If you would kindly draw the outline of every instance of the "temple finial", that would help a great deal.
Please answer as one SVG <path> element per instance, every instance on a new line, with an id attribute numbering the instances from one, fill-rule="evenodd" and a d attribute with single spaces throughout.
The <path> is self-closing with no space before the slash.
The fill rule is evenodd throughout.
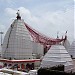
<path id="1" fill-rule="evenodd" d="M 57 39 L 60 37 L 58 36 L 59 32 L 57 32 Z"/>
<path id="2" fill-rule="evenodd" d="M 66 30 L 65 36 L 65 40 L 67 40 L 67 32 Z"/>
<path id="3" fill-rule="evenodd" d="M 17 21 L 18 19 L 21 20 L 21 15 L 20 17 L 19 9 L 17 13 L 16 13 L 17 15 L 16 19 L 17 17 Z"/>
<path id="4" fill-rule="evenodd" d="M 63 35 L 62 38 L 63 40 Z"/>

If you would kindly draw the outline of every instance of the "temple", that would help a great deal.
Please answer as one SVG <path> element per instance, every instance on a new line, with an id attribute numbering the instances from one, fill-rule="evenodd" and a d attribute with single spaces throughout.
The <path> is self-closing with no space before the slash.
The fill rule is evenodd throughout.
<path id="1" fill-rule="evenodd" d="M 35 69 L 39 70 L 39 67 L 43 67 L 41 68 L 48 67 L 46 68 L 62 64 L 63 65 L 65 66 L 65 71 L 74 71 L 74 65 L 72 57 L 75 58 L 75 41 L 73 42 L 71 46 L 70 45 L 70 44 L 67 38 L 67 36 L 66 34 L 64 38 L 59 38 L 57 34 L 57 38 L 51 38 L 42 34 L 34 29 L 25 22 L 24 21 L 21 17 L 19 11 L 20 10 L 18 10 L 16 19 L 13 22 L 10 26 L 8 30 L 5 35 L 2 46 L 1 57 L 0 62 L 4 64 L 2 65 L 3 69 L 5 67 L 9 69 L 14 69 L 16 65 L 17 70 L 24 71 L 29 71 Z"/>

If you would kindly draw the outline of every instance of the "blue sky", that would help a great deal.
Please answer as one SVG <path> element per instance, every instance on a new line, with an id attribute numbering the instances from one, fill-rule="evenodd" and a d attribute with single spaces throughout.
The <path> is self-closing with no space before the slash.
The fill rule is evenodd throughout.
<path id="1" fill-rule="evenodd" d="M 0 31 L 3 31 L 5 34 L 8 29 L 14 18 L 15 19 L 16 17 L 16 13 L 19 8 L 22 17 L 26 23 L 27 23 L 38 31 L 50 37 L 54 37 L 55 38 L 57 34 L 58 31 L 59 33 L 59 35 L 60 37 L 65 34 L 65 31 L 68 30 L 68 38 L 71 40 L 73 40 L 74 36 L 74 1 L 72 0 L 0 0 Z"/>

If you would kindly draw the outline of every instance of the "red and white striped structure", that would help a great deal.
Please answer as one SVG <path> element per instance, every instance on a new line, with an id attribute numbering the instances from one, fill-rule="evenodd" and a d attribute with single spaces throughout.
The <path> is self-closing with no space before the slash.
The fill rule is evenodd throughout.
<path id="1" fill-rule="evenodd" d="M 64 37 L 66 38 L 60 38 L 62 39 L 56 38 L 56 39 L 48 37 L 40 33 L 31 27 L 26 23 L 25 24 L 25 25 L 28 30 L 30 34 L 33 39 L 34 42 L 42 44 L 44 46 L 44 50 L 45 52 L 44 53 L 48 51 L 46 50 L 49 50 L 52 44 L 53 45 L 63 42 L 62 41 L 64 42 L 67 38 L 67 36 Z M 67 33 L 67 32 L 66 31 L 66 33 Z"/>

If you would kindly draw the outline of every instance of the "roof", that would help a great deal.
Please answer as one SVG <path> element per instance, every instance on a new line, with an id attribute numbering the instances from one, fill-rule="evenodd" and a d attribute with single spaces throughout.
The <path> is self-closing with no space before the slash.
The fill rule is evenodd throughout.
<path id="1" fill-rule="evenodd" d="M 66 50 L 64 46 L 60 45 L 52 45 L 50 49 L 46 54 L 43 59 L 41 63 L 41 66 L 39 67 L 50 67 L 62 64 L 62 65 L 67 66 L 65 65 L 70 66 L 68 65 L 72 66 L 73 64 L 72 60 L 70 56 Z"/>
<path id="2" fill-rule="evenodd" d="M 22 19 L 15 19 L 14 21 L 9 28 L 4 38 L 3 44 L 2 47 L 2 56 L 3 58 L 7 58 L 7 59 L 11 58 L 14 59 L 12 58 L 19 59 L 30 59 L 28 58 L 32 59 L 33 58 L 32 55 L 32 47 L 30 35 L 26 27 L 25 28 L 24 20 Z"/>

